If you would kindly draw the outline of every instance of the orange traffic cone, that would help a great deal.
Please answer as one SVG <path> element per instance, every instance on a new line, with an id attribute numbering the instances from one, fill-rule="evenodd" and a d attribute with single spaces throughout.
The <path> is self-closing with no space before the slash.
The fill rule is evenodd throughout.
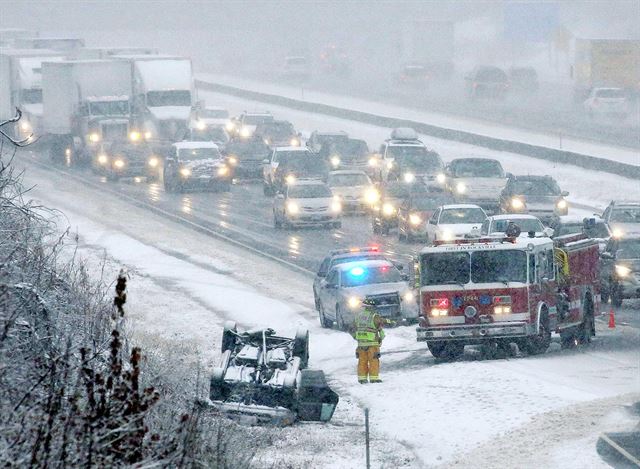
<path id="1" fill-rule="evenodd" d="M 615 315 L 613 307 L 611 307 L 610 309 L 609 316 L 608 328 L 613 329 L 616 327 L 615 324 Z"/>

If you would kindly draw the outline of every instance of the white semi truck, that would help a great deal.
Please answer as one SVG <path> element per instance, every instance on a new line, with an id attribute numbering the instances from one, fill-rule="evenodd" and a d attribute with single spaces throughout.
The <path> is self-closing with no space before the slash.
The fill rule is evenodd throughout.
<path id="1" fill-rule="evenodd" d="M 170 144 L 183 139 L 188 132 L 191 114 L 196 101 L 191 59 L 177 56 L 157 55 L 122 55 L 116 57 L 132 65 L 134 105 L 143 117 L 145 122 L 145 130 L 151 133 L 155 141 L 164 144 Z"/>
<path id="2" fill-rule="evenodd" d="M 42 99 L 42 81 L 41 68 L 44 61 L 63 60 L 60 52 L 42 49 L 22 49 L 2 48 L 0 52 L 0 120 L 7 120 L 14 116 L 18 107 L 22 112 L 23 117 L 12 130 L 15 137 L 20 139 L 25 138 L 32 134 L 37 137 L 41 135 L 41 125 L 43 108 Z"/>
<path id="3" fill-rule="evenodd" d="M 84 60 L 74 61 L 67 60 L 58 62 L 45 62 L 42 67 L 44 116 L 43 125 L 49 145 L 51 157 L 54 161 L 72 163 L 94 161 L 105 153 L 111 143 L 131 140 L 140 141 L 145 137 L 131 104 L 132 90 L 131 66 L 127 62 L 111 60 Z"/>
<path id="4" fill-rule="evenodd" d="M 49 49 L 51 50 L 62 51 L 68 52 L 85 47 L 85 43 L 84 39 L 75 37 L 31 37 L 27 38 L 23 37 L 14 38 L 13 45 L 17 48 Z"/>
<path id="5" fill-rule="evenodd" d="M 156 55 L 159 53 L 157 49 L 153 48 L 137 47 L 85 47 L 69 51 L 67 57 L 72 60 L 100 60 L 109 59 L 115 56 L 125 55 Z"/>

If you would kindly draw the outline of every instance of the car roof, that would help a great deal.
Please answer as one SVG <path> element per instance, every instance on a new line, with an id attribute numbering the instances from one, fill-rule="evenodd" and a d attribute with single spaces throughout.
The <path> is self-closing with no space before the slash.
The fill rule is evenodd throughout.
<path id="1" fill-rule="evenodd" d="M 622 206 L 635 207 L 640 206 L 640 201 L 639 201 L 619 200 L 621 201 L 612 201 L 611 204 L 612 205 L 617 207 Z"/>
<path id="2" fill-rule="evenodd" d="M 485 161 L 496 162 L 500 163 L 497 159 L 481 157 L 465 157 L 461 158 L 456 158 L 451 160 L 450 163 L 451 164 L 458 162 L 483 162 Z"/>
<path id="3" fill-rule="evenodd" d="M 421 147 L 426 148 L 426 146 L 421 140 L 417 139 L 408 139 L 404 140 L 396 139 L 390 139 L 386 141 L 386 142 L 388 146 L 406 146 Z"/>
<path id="4" fill-rule="evenodd" d="M 553 180 L 555 179 L 551 176 L 547 175 L 516 175 L 512 178 L 516 180 L 532 181 Z"/>
<path id="5" fill-rule="evenodd" d="M 444 205 L 440 207 L 444 210 L 454 209 L 469 208 L 474 208 L 481 209 L 481 207 L 477 205 L 471 204 L 447 204 L 449 205 Z"/>
<path id="6" fill-rule="evenodd" d="M 498 220 L 514 220 L 531 219 L 540 221 L 539 218 L 533 215 L 525 214 L 503 214 L 499 215 L 494 215 L 487 218 L 493 221 Z"/>
<path id="7" fill-rule="evenodd" d="M 335 136 L 348 137 L 348 133 L 344 131 L 317 131 L 317 130 L 312 133 L 318 136 Z"/>
<path id="8" fill-rule="evenodd" d="M 332 267 L 332 269 L 336 269 L 342 272 L 349 270 L 357 266 L 366 267 L 372 267 L 393 266 L 392 262 L 386 259 L 376 259 L 374 260 L 362 260 L 350 262 L 342 263 Z"/>
<path id="9" fill-rule="evenodd" d="M 276 147 L 275 150 L 277 152 L 294 152 L 307 153 L 311 153 L 308 148 L 297 146 L 283 146 L 281 147 Z"/>
<path id="10" fill-rule="evenodd" d="M 210 148 L 217 149 L 218 145 L 212 142 L 208 141 L 183 141 L 181 142 L 177 142 L 172 145 L 178 149 L 189 149 L 206 148 Z"/>

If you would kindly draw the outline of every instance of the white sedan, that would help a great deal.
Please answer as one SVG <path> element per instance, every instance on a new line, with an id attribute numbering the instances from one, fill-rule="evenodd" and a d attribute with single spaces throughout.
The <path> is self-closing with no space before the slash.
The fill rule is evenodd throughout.
<path id="1" fill-rule="evenodd" d="M 327 183 L 331 190 L 334 196 L 338 197 L 342 203 L 343 209 L 360 210 L 364 210 L 379 201 L 380 196 L 368 175 L 362 171 L 356 170 L 339 170 L 330 172 L 328 178 Z"/>
<path id="2" fill-rule="evenodd" d="M 428 223 L 426 228 L 428 241 L 449 241 L 466 237 L 471 234 L 479 232 L 481 225 L 487 217 L 483 209 L 477 205 L 467 204 L 457 204 L 453 205 L 445 205 L 438 208 L 433 214 Z"/>
<path id="3" fill-rule="evenodd" d="M 509 222 L 512 222 L 518 226 L 521 231 L 520 237 L 524 237 L 529 236 L 529 233 L 533 232 L 535 237 L 551 237 L 554 233 L 553 229 L 544 226 L 540 219 L 532 215 L 524 214 L 504 214 L 502 215 L 495 215 L 488 218 L 484 221 L 480 229 L 480 236 L 497 235 L 504 235 Z"/>
<path id="4" fill-rule="evenodd" d="M 306 180 L 302 179 L 285 185 L 282 192 L 278 193 L 274 199 L 273 215 L 275 228 L 315 225 L 332 226 L 336 228 L 341 228 L 341 215 L 342 209 L 340 201 L 335 198 L 326 184 L 318 180 Z"/>

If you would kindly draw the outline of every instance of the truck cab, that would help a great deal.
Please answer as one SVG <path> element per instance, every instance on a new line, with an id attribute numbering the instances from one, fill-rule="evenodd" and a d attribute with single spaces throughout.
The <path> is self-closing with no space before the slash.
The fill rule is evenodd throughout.
<path id="1" fill-rule="evenodd" d="M 520 350 L 532 354 L 544 353 L 550 345 L 552 331 L 561 334 L 563 347 L 571 347 L 578 343 L 589 343 L 594 332 L 594 312 L 599 310 L 599 268 L 597 243 L 580 234 L 556 238 L 521 238 L 516 235 L 510 236 L 458 240 L 454 242 L 438 242 L 420 252 L 416 266 L 421 318 L 417 331 L 418 341 L 426 341 L 433 356 L 437 358 L 455 358 L 463 354 L 465 345 L 480 345 L 489 350 L 497 347 L 508 351 L 512 342 L 516 343 Z"/>

